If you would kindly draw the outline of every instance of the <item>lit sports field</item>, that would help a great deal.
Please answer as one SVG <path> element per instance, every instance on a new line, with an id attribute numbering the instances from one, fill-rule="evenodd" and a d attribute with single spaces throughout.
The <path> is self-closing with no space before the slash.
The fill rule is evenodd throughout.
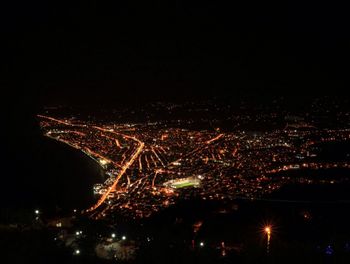
<path id="1" fill-rule="evenodd" d="M 190 187 L 195 187 L 199 186 L 200 182 L 198 179 L 189 179 L 184 181 L 184 180 L 177 182 L 175 182 L 170 185 L 173 188 L 177 188 L 175 189 Z"/>

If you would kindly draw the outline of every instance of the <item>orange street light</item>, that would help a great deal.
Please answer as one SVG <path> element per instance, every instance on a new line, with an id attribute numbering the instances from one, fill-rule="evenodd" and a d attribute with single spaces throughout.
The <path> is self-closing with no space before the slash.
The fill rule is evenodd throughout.
<path id="1" fill-rule="evenodd" d="M 266 226 L 264 229 L 265 232 L 267 236 L 267 245 L 266 250 L 267 254 L 269 254 L 270 248 L 271 231 L 271 226 Z"/>

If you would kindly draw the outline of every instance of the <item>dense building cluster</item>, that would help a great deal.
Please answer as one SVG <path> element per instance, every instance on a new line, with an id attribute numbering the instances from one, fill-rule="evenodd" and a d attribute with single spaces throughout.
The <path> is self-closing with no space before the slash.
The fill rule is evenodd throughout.
<path id="1" fill-rule="evenodd" d="M 350 139 L 350 129 L 318 129 L 303 125 L 301 130 L 291 126 L 266 132 L 252 133 L 241 130 L 230 132 L 187 129 L 175 127 L 163 122 L 130 123 L 125 124 L 106 122 L 68 120 L 39 115 L 41 126 L 47 136 L 68 144 L 84 152 L 99 163 L 106 171 L 106 181 L 94 186 L 93 190 L 98 197 L 97 203 L 85 211 L 95 218 L 112 217 L 114 212 L 135 218 L 147 217 L 157 211 L 174 203 L 179 199 L 185 199 L 196 195 L 202 199 L 258 199 L 288 183 L 295 181 L 313 182 L 318 179 L 296 179 L 288 175 L 284 175 L 283 172 L 293 170 L 332 168 L 350 168 L 350 162 L 346 161 L 323 162 L 317 159 L 318 145 L 327 142 L 345 141 Z M 329 182 L 334 183 L 333 179 Z"/>

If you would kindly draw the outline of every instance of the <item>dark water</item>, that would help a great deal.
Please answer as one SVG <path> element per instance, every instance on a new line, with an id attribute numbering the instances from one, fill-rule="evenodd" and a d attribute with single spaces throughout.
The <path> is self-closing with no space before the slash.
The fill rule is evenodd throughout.
<path id="1" fill-rule="evenodd" d="M 93 160 L 80 151 L 73 148 L 63 143 L 47 138 L 42 141 L 46 146 L 48 155 L 45 156 L 42 161 L 45 164 L 42 166 L 38 166 L 38 169 L 42 169 L 44 173 L 41 173 L 40 183 L 38 189 L 43 199 L 43 200 L 38 201 L 46 207 L 57 207 L 66 210 L 75 208 L 80 209 L 86 208 L 94 202 L 93 190 L 92 189 L 94 183 L 103 182 L 104 177 L 104 173 L 100 166 Z"/>
<path id="2" fill-rule="evenodd" d="M 99 182 L 103 182 L 104 173 L 100 166 L 93 160 L 80 151 L 73 148 L 65 144 L 49 138 L 41 137 L 35 143 L 35 148 L 27 150 L 25 148 L 17 150 L 19 158 L 7 167 L 7 171 L 3 178 L 7 187 L 2 194 L 4 198 L 4 208 L 12 211 L 24 216 L 27 213 L 33 214 L 34 208 L 40 208 L 47 216 L 70 212 L 74 209 L 84 209 L 93 203 L 95 198 L 93 194 L 93 184 Z"/>

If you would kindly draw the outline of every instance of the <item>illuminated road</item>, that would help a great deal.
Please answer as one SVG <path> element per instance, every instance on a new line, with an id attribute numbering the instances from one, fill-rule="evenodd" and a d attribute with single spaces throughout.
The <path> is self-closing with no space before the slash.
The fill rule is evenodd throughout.
<path id="1" fill-rule="evenodd" d="M 126 171 L 134 162 L 138 157 L 142 151 L 144 147 L 144 143 L 137 139 L 137 138 L 125 135 L 122 135 L 123 137 L 131 139 L 137 142 L 138 142 L 139 145 L 137 149 L 131 157 L 129 161 L 124 165 L 122 167 L 120 171 L 116 177 L 114 182 L 100 198 L 95 205 L 88 209 L 87 212 L 90 212 L 95 210 L 103 204 L 109 195 L 113 190 L 114 192 L 119 181 Z M 101 131 L 117 134 L 119 134 L 103 128 L 99 127 L 93 127 Z"/>
<path id="2" fill-rule="evenodd" d="M 223 134 L 219 134 L 219 135 L 205 142 L 205 145 L 202 146 L 197 148 L 186 154 L 182 157 L 170 163 L 170 165 L 174 165 L 179 162 L 185 158 L 189 157 L 189 156 L 193 155 L 193 154 L 208 148 L 211 144 L 219 139 L 225 135 Z"/>
<path id="3" fill-rule="evenodd" d="M 207 145 L 208 143 L 208 145 L 217 140 L 224 136 L 224 134 L 219 134 L 218 136 L 211 139 L 205 142 Z"/>
<path id="4" fill-rule="evenodd" d="M 60 124 L 69 125 L 71 125 L 69 122 L 60 120 L 58 119 L 47 116 L 41 115 L 37 115 L 38 117 L 50 120 L 56 122 Z"/>

